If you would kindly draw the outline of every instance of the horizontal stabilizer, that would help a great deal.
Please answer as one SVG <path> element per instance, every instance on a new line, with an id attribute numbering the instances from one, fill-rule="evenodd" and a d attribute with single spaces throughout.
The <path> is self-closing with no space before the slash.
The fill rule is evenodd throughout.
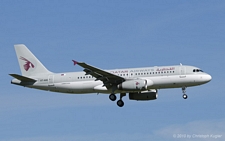
<path id="1" fill-rule="evenodd" d="M 17 79 L 22 81 L 23 82 L 36 82 L 37 80 L 27 77 L 16 74 L 8 74 L 11 76 Z"/>

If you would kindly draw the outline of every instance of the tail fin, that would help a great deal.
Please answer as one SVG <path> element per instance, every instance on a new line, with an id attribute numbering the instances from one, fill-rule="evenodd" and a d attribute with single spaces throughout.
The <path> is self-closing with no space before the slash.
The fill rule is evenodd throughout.
<path id="1" fill-rule="evenodd" d="M 21 71 L 22 75 L 25 76 L 33 76 L 38 74 L 42 74 L 51 73 L 49 70 L 44 67 L 44 66 L 33 54 L 25 45 L 21 44 L 17 45 L 14 45 L 17 57 Z"/>

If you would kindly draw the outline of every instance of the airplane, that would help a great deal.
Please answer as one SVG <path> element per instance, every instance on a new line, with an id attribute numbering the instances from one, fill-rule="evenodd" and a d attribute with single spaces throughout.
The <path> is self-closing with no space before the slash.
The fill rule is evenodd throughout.
<path id="1" fill-rule="evenodd" d="M 78 65 L 83 68 L 83 72 L 72 72 L 54 73 L 48 70 L 33 54 L 24 44 L 19 44 L 14 46 L 19 64 L 22 75 L 16 74 L 8 74 L 15 78 L 10 82 L 13 84 L 26 87 L 55 92 L 71 94 L 79 94 L 96 93 L 109 94 L 109 99 L 114 102 L 117 98 L 116 94 L 120 94 L 117 104 L 119 107 L 123 107 L 124 105 L 122 98 L 128 94 L 130 100 L 144 101 L 157 99 L 158 95 L 158 89 L 177 88 L 182 88 L 183 98 L 187 100 L 186 88 L 189 87 L 201 85 L 211 81 L 212 77 L 197 67 L 185 65 L 163 66 L 146 67 L 138 68 L 117 69 L 109 70 L 103 70 L 85 63 L 72 60 L 74 65 Z"/>

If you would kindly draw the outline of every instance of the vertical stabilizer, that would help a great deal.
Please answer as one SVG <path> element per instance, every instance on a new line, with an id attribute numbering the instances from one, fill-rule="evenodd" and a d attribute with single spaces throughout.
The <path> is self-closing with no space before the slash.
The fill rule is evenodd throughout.
<path id="1" fill-rule="evenodd" d="M 26 46 L 22 44 L 17 44 L 19 45 L 14 45 L 17 57 L 21 71 L 22 75 L 25 76 L 34 76 L 40 74 L 45 74 L 52 73 L 47 69 L 45 67 L 33 54 Z"/>

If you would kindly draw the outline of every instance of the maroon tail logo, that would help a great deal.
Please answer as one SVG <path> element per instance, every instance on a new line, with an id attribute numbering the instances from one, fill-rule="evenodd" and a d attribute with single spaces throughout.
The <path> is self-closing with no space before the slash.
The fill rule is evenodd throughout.
<path id="1" fill-rule="evenodd" d="M 23 57 L 20 57 L 20 59 L 25 61 L 24 68 L 27 72 L 31 67 L 34 68 L 33 62 L 32 64 L 30 61 Z"/>
<path id="2" fill-rule="evenodd" d="M 139 85 L 141 83 L 137 82 L 136 81 L 136 85 Z"/>

